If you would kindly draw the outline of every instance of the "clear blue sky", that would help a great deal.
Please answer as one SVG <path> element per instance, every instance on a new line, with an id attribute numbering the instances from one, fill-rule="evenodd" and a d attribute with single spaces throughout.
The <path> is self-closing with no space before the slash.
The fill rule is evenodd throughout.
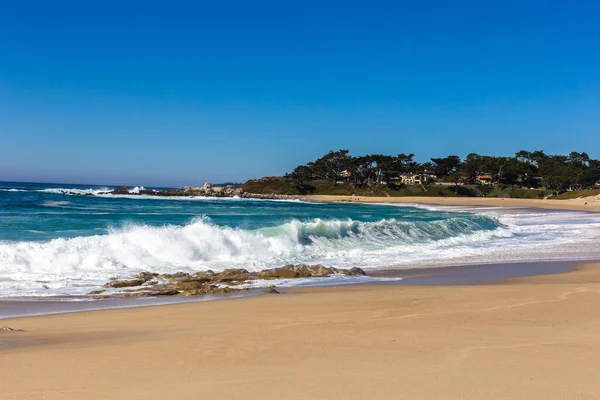
<path id="1" fill-rule="evenodd" d="M 284 173 L 333 149 L 348 148 L 353 154 L 414 152 L 419 160 L 450 154 L 464 156 L 471 152 L 507 156 L 521 149 L 543 149 L 552 154 L 583 150 L 600 159 L 600 1 L 316 1 L 59 1 L 20 1 L 3 1 L 0 14 L 0 180 L 161 185 L 201 184 L 205 180 L 217 181 L 234 180 Z"/>

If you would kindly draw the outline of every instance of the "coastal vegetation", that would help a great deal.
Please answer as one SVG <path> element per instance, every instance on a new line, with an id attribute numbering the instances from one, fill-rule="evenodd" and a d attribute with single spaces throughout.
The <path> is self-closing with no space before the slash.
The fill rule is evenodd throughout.
<path id="1" fill-rule="evenodd" d="M 315 194 L 324 195 L 422 196 L 514 197 L 519 198 L 542 198 L 558 196 L 564 198 L 563 192 L 581 192 L 570 196 L 581 197 L 585 191 L 600 188 L 600 160 L 592 159 L 585 153 L 572 152 L 567 155 L 550 155 L 542 151 L 520 151 L 510 157 L 498 157 L 471 153 L 463 159 L 455 155 L 432 159 L 421 163 L 414 160 L 415 154 L 399 154 L 395 156 L 376 154 L 354 157 L 346 150 L 331 151 L 319 159 L 297 167 L 289 174 L 279 177 L 266 177 L 248 181 L 243 186 L 244 192 L 261 194 L 300 195 Z"/>

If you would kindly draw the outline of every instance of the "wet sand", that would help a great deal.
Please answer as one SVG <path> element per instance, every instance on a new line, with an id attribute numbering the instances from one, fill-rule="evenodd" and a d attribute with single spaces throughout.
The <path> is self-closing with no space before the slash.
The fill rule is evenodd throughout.
<path id="1" fill-rule="evenodd" d="M 371 285 L 302 289 L 291 295 L 269 295 L 223 301 L 99 311 L 4 320 L 0 324 L 26 330 L 22 332 L 0 332 L 0 399 L 194 399 L 199 398 L 238 399 L 522 399 L 600 399 L 597 362 L 600 355 L 600 264 L 592 264 L 572 272 L 506 280 L 503 284 L 425 286 L 409 285 Z"/>
<path id="2" fill-rule="evenodd" d="M 312 196 L 306 196 L 306 200 L 317 202 L 345 202 L 368 203 L 392 203 L 458 206 L 506 207 L 520 207 L 594 212 L 600 212 L 600 196 L 586 198 L 566 200 L 552 200 L 497 198 L 444 197 L 381 197 L 359 196 L 344 196 L 314 195 Z"/>
<path id="3" fill-rule="evenodd" d="M 567 272 L 582 262 L 572 261 L 555 261 L 553 262 L 535 262 L 500 264 L 450 266 L 408 269 L 383 269 L 370 271 L 369 275 L 373 277 L 385 277 L 403 278 L 392 284 L 405 285 L 448 285 L 492 283 L 498 283 L 510 278 L 524 277 Z M 154 306 L 194 302 L 226 300 L 265 294 L 263 289 L 255 289 L 250 291 L 233 293 L 225 295 L 211 295 L 196 297 L 152 297 L 128 298 L 116 296 L 103 298 L 82 296 L 72 297 L 57 297 L 47 298 L 39 297 L 4 299 L 0 300 L 0 324 L 3 319 L 55 314 L 102 310 Z M 278 287 L 279 292 L 286 294 L 294 293 L 297 289 Z M 362 283 L 360 284 L 377 284 L 390 285 L 389 281 Z"/>

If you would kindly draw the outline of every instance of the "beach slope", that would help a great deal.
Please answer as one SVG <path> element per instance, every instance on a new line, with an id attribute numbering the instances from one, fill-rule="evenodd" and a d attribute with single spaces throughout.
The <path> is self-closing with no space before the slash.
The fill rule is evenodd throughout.
<path id="1" fill-rule="evenodd" d="M 594 212 L 600 212 L 600 196 L 563 200 L 526 199 L 512 198 L 494 198 L 472 197 L 430 197 L 422 196 L 390 197 L 364 196 L 315 195 L 305 197 L 306 201 L 321 202 L 341 202 L 374 203 L 421 204 L 430 205 L 459 206 L 498 207 L 519 207 Z"/>
<path id="2" fill-rule="evenodd" d="M 275 294 L 243 299 L 120 310 L 110 310 L 0 321 L 24 332 L 0 332 L 0 399 L 228 399 L 538 399 L 600 399 L 600 384 L 597 377 L 600 354 L 600 265 L 589 265 L 574 272 L 512 280 L 502 284 L 462 286 L 424 286 L 380 285 L 303 289 L 292 295 Z"/>

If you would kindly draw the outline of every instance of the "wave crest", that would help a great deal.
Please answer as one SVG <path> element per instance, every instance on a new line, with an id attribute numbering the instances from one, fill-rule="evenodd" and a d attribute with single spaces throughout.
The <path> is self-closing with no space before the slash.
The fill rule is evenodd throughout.
<path id="1" fill-rule="evenodd" d="M 378 267 L 377 258 L 383 255 L 398 257 L 404 252 L 424 245 L 439 246 L 449 239 L 463 243 L 482 240 L 491 235 L 503 234 L 502 226 L 497 220 L 484 216 L 466 219 L 458 218 L 440 221 L 420 222 L 406 222 L 389 219 L 376 222 L 362 222 L 350 220 L 314 220 L 306 222 L 294 220 L 280 226 L 251 230 L 215 225 L 207 218 L 199 218 L 184 226 L 164 226 L 130 225 L 109 230 L 109 234 L 68 239 L 60 238 L 45 242 L 0 242 L 0 288 L 47 287 L 56 288 L 99 285 L 112 276 L 129 276 L 142 270 L 150 270 L 158 272 L 195 271 L 209 268 L 217 271 L 233 267 L 242 267 L 251 270 L 259 270 L 289 263 L 321 263 L 339 266 Z"/>

